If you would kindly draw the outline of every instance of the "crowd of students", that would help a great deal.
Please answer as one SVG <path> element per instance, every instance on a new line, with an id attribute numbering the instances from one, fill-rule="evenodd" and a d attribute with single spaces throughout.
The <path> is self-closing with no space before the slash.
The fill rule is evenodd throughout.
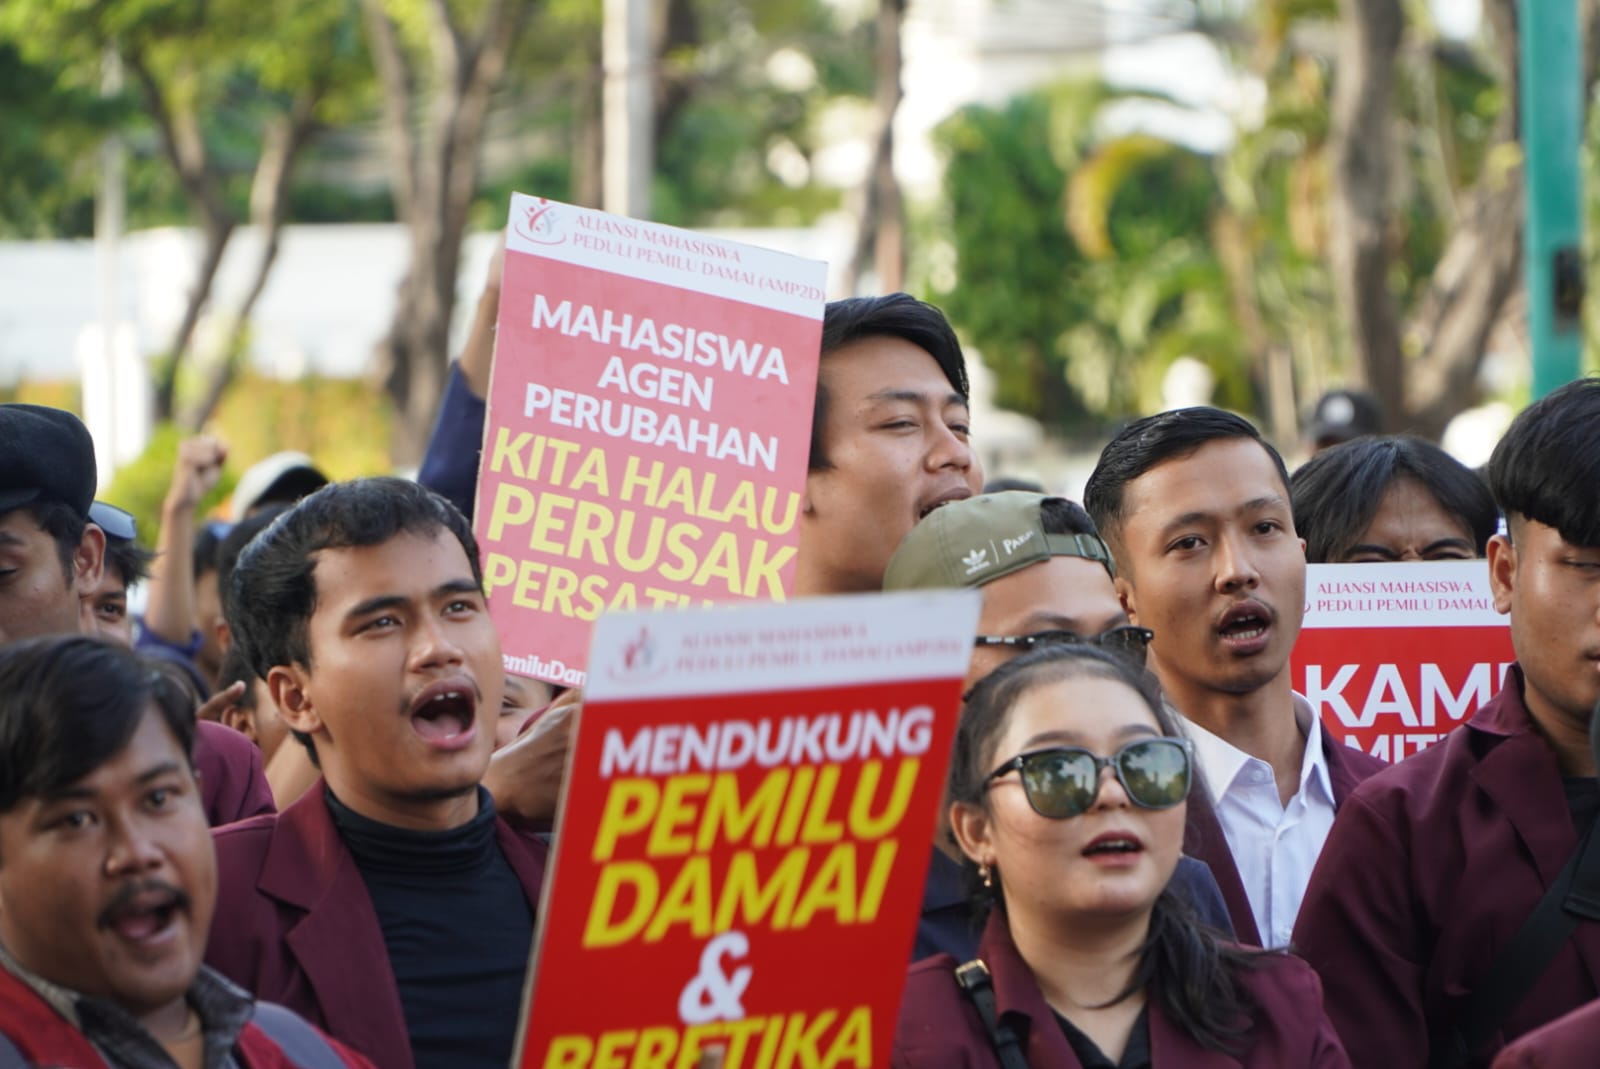
<path id="1" fill-rule="evenodd" d="M 1107 443 L 1080 505 L 1033 491 L 983 492 L 961 347 L 937 308 L 898 294 L 827 306 L 794 594 L 975 586 L 982 600 L 945 807 L 934 843 L 893 1061 L 906 1067 L 1588 1066 L 1600 1041 L 1599 846 L 1589 847 L 1600 800 L 1590 739 L 1600 676 L 1600 378 L 1569 383 L 1517 417 L 1481 479 L 1429 444 L 1370 436 L 1329 448 L 1295 473 L 1246 419 L 1205 407 L 1137 419 Z M 502 1068 L 510 1062 L 565 755 L 582 696 L 506 676 L 469 519 L 498 286 L 493 276 L 417 482 L 379 477 L 328 484 L 307 457 L 281 456 L 240 484 L 230 531 L 202 526 L 194 510 L 227 461 L 220 443 L 198 438 L 181 451 L 152 560 L 127 516 L 96 504 L 93 443 L 70 413 L 0 404 L 0 1066 Z M 1391 768 L 1335 740 L 1291 686 L 1289 659 L 1301 626 L 1308 556 L 1317 561 L 1486 558 L 1496 608 L 1508 615 L 1517 662 L 1498 695 L 1440 744 Z M 126 626 L 126 591 L 150 568 L 148 608 L 137 636 Z M 603 998 L 626 997 L 627 978 L 586 978 Z M 962 550 L 979 543 L 997 550 L 979 564 Z"/>

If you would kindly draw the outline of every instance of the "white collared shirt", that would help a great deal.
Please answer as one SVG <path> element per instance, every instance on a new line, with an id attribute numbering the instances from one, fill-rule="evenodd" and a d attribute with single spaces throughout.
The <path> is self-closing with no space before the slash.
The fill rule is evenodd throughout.
<path id="1" fill-rule="evenodd" d="M 1270 948 L 1287 946 L 1311 873 L 1334 820 L 1335 808 L 1330 776 L 1313 712 L 1305 697 L 1294 694 L 1294 714 L 1305 744 L 1298 787 L 1286 806 L 1281 801 L 1272 767 L 1178 714 L 1184 730 L 1193 739 L 1195 755 L 1246 893 L 1264 945 Z"/>

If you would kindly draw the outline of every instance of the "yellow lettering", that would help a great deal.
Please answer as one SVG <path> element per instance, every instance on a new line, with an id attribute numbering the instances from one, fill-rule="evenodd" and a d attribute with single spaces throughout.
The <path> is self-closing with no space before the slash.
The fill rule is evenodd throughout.
<path id="1" fill-rule="evenodd" d="M 742 807 L 737 777 L 729 773 L 720 773 L 714 778 L 705 807 L 705 814 L 696 839 L 696 850 L 705 851 L 715 842 L 739 843 L 749 833 L 751 847 L 761 849 L 770 844 L 789 781 L 789 770 L 781 768 L 768 772 L 746 803 Z"/>
<path id="2" fill-rule="evenodd" d="M 818 912 L 829 911 L 843 924 L 853 923 L 855 918 L 856 870 L 855 862 L 856 844 L 843 843 L 830 850 L 817 874 L 809 883 L 795 911 L 793 923 L 796 928 L 806 927 Z"/>
<path id="3" fill-rule="evenodd" d="M 555 1036 L 547 1050 L 543 1069 L 582 1069 L 588 1065 L 593 1056 L 594 1044 L 588 1037 L 580 1035 Z"/>
<path id="4" fill-rule="evenodd" d="M 648 921 L 660 897 L 659 880 L 653 867 L 646 862 L 624 861 L 609 863 L 601 869 L 582 942 L 583 946 L 615 946 L 636 938 Z M 631 888 L 635 895 L 632 907 L 620 920 L 613 917 L 623 887 Z"/>
<path id="5" fill-rule="evenodd" d="M 714 930 L 727 931 L 737 925 L 759 924 L 771 913 L 771 927 L 777 930 L 788 929 L 810 854 L 809 848 L 799 847 L 790 850 L 764 883 L 756 867 L 756 855 L 743 850 L 732 857 L 724 882 L 714 921 Z"/>
<path id="6" fill-rule="evenodd" d="M 519 526 L 531 519 L 535 512 L 536 498 L 532 492 L 508 482 L 503 482 L 497 488 L 486 540 L 493 542 L 501 538 L 506 527 Z"/>
<path id="7" fill-rule="evenodd" d="M 692 838 L 686 831 L 680 834 L 679 829 L 692 824 L 701 811 L 699 806 L 685 803 L 686 797 L 698 800 L 708 789 L 711 777 L 705 774 L 673 776 L 666 781 L 657 815 L 652 824 L 646 848 L 647 856 L 662 856 L 685 855 L 689 853 L 693 842 Z"/>
<path id="8" fill-rule="evenodd" d="M 697 855 L 688 859 L 663 898 L 660 906 L 644 934 L 645 942 L 659 941 L 674 923 L 686 923 L 697 938 L 710 935 L 712 915 L 709 858 Z"/>
<path id="9" fill-rule="evenodd" d="M 900 761 L 891 795 L 883 811 L 879 816 L 872 816 L 871 807 L 882 779 L 883 763 L 879 758 L 869 761 L 864 765 L 852 799 L 848 820 L 852 835 L 859 839 L 871 840 L 884 837 L 900 824 L 907 810 L 915 786 L 920 764 L 916 757 Z"/>
<path id="10" fill-rule="evenodd" d="M 647 778 L 627 778 L 614 780 L 607 794 L 606 804 L 597 832 L 592 859 L 598 861 L 607 860 L 614 855 L 617 841 L 623 836 L 635 833 L 649 826 L 660 804 L 661 793 L 657 783 Z"/>

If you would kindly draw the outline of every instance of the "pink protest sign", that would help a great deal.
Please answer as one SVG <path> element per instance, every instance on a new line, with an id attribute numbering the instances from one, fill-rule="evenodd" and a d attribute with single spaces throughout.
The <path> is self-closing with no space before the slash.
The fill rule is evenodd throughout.
<path id="1" fill-rule="evenodd" d="M 1336 738 L 1385 760 L 1397 761 L 1429 746 L 1468 719 L 1499 690 L 1514 659 L 1507 618 L 1494 610 L 1486 561 L 1309 565 L 1304 622 L 1291 659 L 1294 683 Z"/>
<path id="2" fill-rule="evenodd" d="M 518 194 L 513 197 L 476 512 L 491 611 L 500 629 L 508 671 L 567 685 L 582 685 L 592 623 L 604 611 L 785 597 L 793 579 L 825 296 L 825 265 L 769 250 Z"/>

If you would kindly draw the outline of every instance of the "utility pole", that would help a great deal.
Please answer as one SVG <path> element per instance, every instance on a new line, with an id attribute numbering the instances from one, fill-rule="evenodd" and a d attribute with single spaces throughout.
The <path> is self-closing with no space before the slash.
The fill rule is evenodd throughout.
<path id="1" fill-rule="evenodd" d="M 650 218 L 653 168 L 653 67 L 650 0 L 605 0 L 603 40 L 603 208 L 609 212 L 644 219 Z"/>
<path id="2" fill-rule="evenodd" d="M 1536 399 L 1579 376 L 1581 364 L 1581 312 L 1584 290 L 1581 232 L 1582 201 L 1579 150 L 1582 137 L 1584 88 L 1581 81 L 1578 0 L 1519 0 L 1518 7 L 1520 121 L 1526 181 L 1525 279 L 1532 350 L 1532 392 Z"/>

